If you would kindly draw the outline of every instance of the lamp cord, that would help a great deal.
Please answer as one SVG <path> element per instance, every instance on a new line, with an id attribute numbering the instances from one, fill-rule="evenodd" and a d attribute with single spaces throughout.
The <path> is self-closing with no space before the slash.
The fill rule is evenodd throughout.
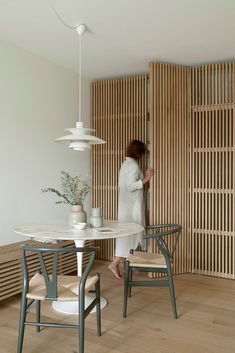
<path id="1" fill-rule="evenodd" d="M 78 106 L 79 110 L 78 120 L 80 123 L 81 119 L 82 111 L 81 112 L 82 103 L 81 105 L 82 99 L 82 34 L 79 39 L 80 39 L 79 42 L 79 102 L 78 100 L 79 108 Z M 78 26 L 71 26 L 65 23 L 61 17 L 53 4 L 51 0 L 49 0 L 50 5 L 54 12 L 56 16 L 63 25 L 68 28 L 72 30 L 76 30 Z"/>
<path id="2" fill-rule="evenodd" d="M 57 17 L 62 24 L 68 28 L 72 30 L 76 30 L 77 26 L 71 26 L 65 23 L 54 6 L 51 0 L 49 0 L 49 2 L 51 6 L 51 7 L 55 13 Z"/>

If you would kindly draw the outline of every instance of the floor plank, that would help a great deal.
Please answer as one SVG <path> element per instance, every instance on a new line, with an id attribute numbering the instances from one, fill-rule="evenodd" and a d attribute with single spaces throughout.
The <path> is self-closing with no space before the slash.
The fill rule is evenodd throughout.
<path id="1" fill-rule="evenodd" d="M 96 328 L 95 315 L 91 314 L 86 320 L 85 347 L 86 353 L 201 353 L 230 353 L 234 351 L 235 341 L 235 281 L 196 275 L 182 275 L 174 277 L 179 318 L 175 321 L 172 317 L 169 294 L 166 288 L 150 288 L 139 287 L 133 289 L 133 295 L 129 302 L 127 319 L 122 319 L 122 306 L 123 290 L 122 281 L 116 280 L 108 269 L 106 262 L 96 262 L 96 270 L 101 272 L 102 295 L 108 299 L 108 305 L 102 312 L 102 337 L 96 337 Z M 78 353 L 78 335 L 75 329 L 60 329 L 44 328 L 38 335 L 33 327 L 27 327 L 24 344 L 24 353 Z M 20 296 L 16 296 L 10 299 L 0 302 L 0 353 L 15 353 L 16 349 Z M 43 320 L 50 319 L 58 320 L 58 322 L 76 322 L 76 317 L 55 313 L 49 304 L 44 304 L 42 308 Z M 140 278 L 145 275 L 139 274 Z"/>

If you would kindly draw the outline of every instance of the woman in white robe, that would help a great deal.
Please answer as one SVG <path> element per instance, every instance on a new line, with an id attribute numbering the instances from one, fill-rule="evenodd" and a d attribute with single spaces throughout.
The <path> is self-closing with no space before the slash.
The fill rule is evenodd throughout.
<path id="1" fill-rule="evenodd" d="M 121 166 L 119 177 L 119 191 L 118 214 L 118 221 L 132 222 L 144 225 L 144 219 L 145 217 L 144 212 L 143 185 L 149 181 L 153 174 L 153 169 L 149 168 L 144 176 L 138 164 L 138 161 L 146 151 L 144 143 L 138 140 L 133 140 L 128 146 L 126 154 L 127 156 Z M 121 277 L 119 270 L 119 265 L 121 261 L 129 255 L 130 249 L 136 249 L 139 243 L 142 244 L 142 233 L 139 234 L 121 238 L 117 238 L 116 241 L 115 256 L 112 262 L 109 266 L 110 269 L 119 280 Z"/>

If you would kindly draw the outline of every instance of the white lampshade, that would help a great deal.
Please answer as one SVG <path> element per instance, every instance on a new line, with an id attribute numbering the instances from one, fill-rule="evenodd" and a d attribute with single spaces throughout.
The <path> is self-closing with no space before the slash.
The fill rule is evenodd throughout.
<path id="1" fill-rule="evenodd" d="M 89 150 L 90 148 L 90 147 L 89 143 L 80 141 L 74 141 L 76 142 L 72 142 L 69 144 L 69 148 L 71 148 L 76 151 L 82 151 Z"/>
<path id="2" fill-rule="evenodd" d="M 94 131 L 94 130 L 89 128 L 85 128 L 83 122 L 77 122 L 76 124 L 76 128 L 66 128 L 65 131 L 68 131 L 72 133 L 68 135 L 66 135 L 56 139 L 57 142 L 62 142 L 66 141 L 69 142 L 69 148 L 79 151 L 85 151 L 86 149 L 90 149 L 90 146 L 96 144 L 103 144 L 106 142 L 105 141 L 90 134 L 90 133 Z"/>
<path id="3" fill-rule="evenodd" d="M 81 24 L 75 28 L 80 38 L 79 62 L 79 113 L 78 117 L 79 117 L 78 122 L 76 122 L 76 128 L 66 128 L 65 131 L 67 131 L 71 134 L 60 137 L 55 140 L 59 142 L 62 141 L 69 141 L 69 148 L 78 151 L 84 151 L 90 149 L 90 145 L 99 144 L 103 144 L 107 142 L 93 135 L 90 134 L 96 131 L 89 128 L 85 128 L 83 123 L 81 120 L 81 116 L 82 94 L 81 96 L 82 88 L 82 55 L 81 38 L 86 29 L 85 25 Z"/>
<path id="4" fill-rule="evenodd" d="M 79 103 L 78 122 L 76 122 L 76 128 L 66 128 L 65 131 L 67 131 L 71 134 L 60 137 L 55 140 L 58 142 L 65 141 L 69 142 L 69 148 L 78 151 L 84 151 L 90 148 L 91 145 L 98 144 L 103 144 L 107 142 L 90 134 L 96 131 L 89 128 L 85 128 L 83 122 L 81 121 L 82 111 L 81 106 L 82 108 L 82 48 L 82 37 L 86 29 L 86 25 L 82 24 L 75 26 L 70 26 L 65 23 L 60 16 L 50 0 L 49 0 L 50 4 L 56 15 L 59 21 L 68 28 L 76 31 L 79 37 L 79 97 L 78 101 Z"/>

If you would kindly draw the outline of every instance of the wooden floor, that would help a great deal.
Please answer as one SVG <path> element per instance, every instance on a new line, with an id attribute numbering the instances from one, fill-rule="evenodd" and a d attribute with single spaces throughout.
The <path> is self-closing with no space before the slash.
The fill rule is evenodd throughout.
<path id="1" fill-rule="evenodd" d="M 108 299 L 109 304 L 102 312 L 102 330 L 103 334 L 100 338 L 96 336 L 96 326 L 94 313 L 86 319 L 85 348 L 85 353 L 231 353 L 235 351 L 235 281 L 227 280 L 196 275 L 181 275 L 175 277 L 175 287 L 179 319 L 173 320 L 168 290 L 164 288 L 134 288 L 132 297 L 129 302 L 127 319 L 122 319 L 122 305 L 123 291 L 122 282 L 115 279 L 109 271 L 105 262 L 97 262 L 96 267 L 102 274 L 101 280 L 102 294 Z M 24 353 L 78 353 L 78 336 L 75 329 L 63 329 L 43 328 L 41 333 L 35 333 L 34 327 L 26 327 L 24 346 Z M 16 353 L 16 348 L 20 297 L 16 296 L 12 299 L 0 302 L 0 353 Z M 60 322 L 75 322 L 77 317 L 59 314 L 54 312 L 49 304 L 45 304 L 42 309 L 43 319 L 56 319 Z"/>

